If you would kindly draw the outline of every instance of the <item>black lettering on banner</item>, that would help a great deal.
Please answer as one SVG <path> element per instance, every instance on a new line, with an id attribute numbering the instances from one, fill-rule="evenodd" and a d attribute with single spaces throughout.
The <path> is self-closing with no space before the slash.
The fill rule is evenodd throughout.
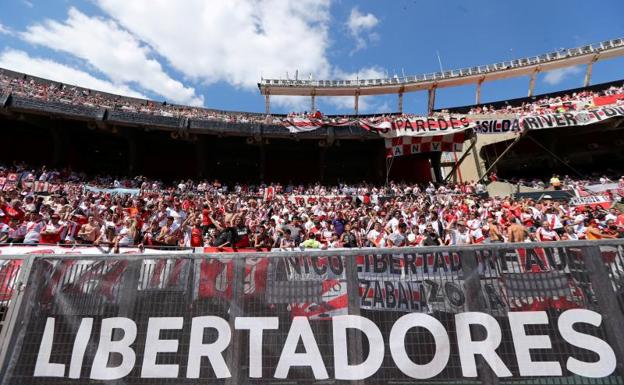
<path id="1" fill-rule="evenodd" d="M 419 287 L 419 298 L 418 303 L 416 298 L 414 298 L 414 288 L 412 287 L 412 283 L 408 282 L 407 281 L 407 285 L 410 299 L 410 304 L 411 310 L 415 310 L 420 309 L 419 303 L 423 301 L 424 295 L 424 286 L 423 288 L 421 284 Z"/>
<path id="2" fill-rule="evenodd" d="M 395 288 L 393 282 L 389 281 L 384 281 L 385 290 L 386 304 L 386 308 L 395 308 L 397 304 L 397 302 L 395 292 Z"/>
<path id="3" fill-rule="evenodd" d="M 331 256 L 328 261 L 330 266 L 331 271 L 336 275 L 342 275 L 342 274 L 344 270 L 343 261 L 341 256 Z"/>
<path id="4" fill-rule="evenodd" d="M 557 264 L 556 269 L 560 271 L 564 271 L 567 268 L 570 257 L 568 254 L 568 249 L 566 248 L 556 248 L 557 252 L 559 256 L 559 264 Z"/>
<path id="5" fill-rule="evenodd" d="M 574 114 L 568 113 L 564 113 L 563 115 L 566 120 L 566 121 L 569 126 L 573 126 L 578 125 Z"/>
<path id="6" fill-rule="evenodd" d="M 489 306 L 491 310 L 501 309 L 505 309 L 506 305 L 495 288 L 493 284 L 489 283 L 485 283 L 484 288 L 488 298 Z"/>
<path id="7" fill-rule="evenodd" d="M 398 302 L 397 309 L 401 309 L 404 305 L 406 310 L 410 310 L 409 297 L 407 296 L 412 296 L 407 293 L 407 292 L 404 286 L 401 282 L 398 282 Z"/>
<path id="8" fill-rule="evenodd" d="M 370 272 L 371 267 L 370 264 L 370 257 L 369 255 L 365 255 L 364 257 L 363 255 L 364 261 L 364 271 L 366 272 Z"/>
<path id="9" fill-rule="evenodd" d="M 523 125 L 525 129 L 531 129 L 536 128 L 535 126 L 535 122 L 534 118 L 530 117 L 524 117 L 522 121 Z"/>
<path id="10" fill-rule="evenodd" d="M 563 116 L 558 115 L 554 115 L 557 126 L 567 126 L 566 121 Z M 553 126 L 548 126 L 551 127 Z"/>
<path id="11" fill-rule="evenodd" d="M 441 144 L 438 142 L 432 142 L 431 145 L 431 150 L 434 151 L 438 151 L 440 148 Z"/>
<path id="12" fill-rule="evenodd" d="M 511 126 L 511 130 L 512 132 L 516 132 L 520 131 L 520 126 L 519 119 L 513 119 L 512 122 Z"/>
<path id="13" fill-rule="evenodd" d="M 475 131 L 479 133 L 488 133 L 489 131 L 488 127 L 488 122 L 486 121 L 477 121 L 476 124 Z"/>
<path id="14" fill-rule="evenodd" d="M 447 298 L 452 305 L 458 307 L 463 307 L 465 302 L 465 296 L 462 289 L 454 282 L 446 282 L 444 285 L 444 290 Z"/>
<path id="15" fill-rule="evenodd" d="M 301 265 L 298 257 L 288 257 L 286 260 L 286 270 L 288 274 L 292 274 L 290 267 L 291 268 L 292 268 L 296 274 L 302 274 Z"/>
<path id="16" fill-rule="evenodd" d="M 386 272 L 387 268 L 386 256 L 384 255 L 373 255 L 373 272 L 376 273 L 382 273 Z"/>
<path id="17" fill-rule="evenodd" d="M 394 149 L 394 154 L 395 156 L 399 156 L 402 155 L 402 146 L 395 146 Z"/>
<path id="18" fill-rule="evenodd" d="M 401 269 L 400 265 L 401 261 L 399 256 L 391 255 L 389 256 L 390 260 L 390 264 L 389 262 L 390 268 L 390 273 L 393 274 L 401 274 Z"/>
<path id="19" fill-rule="evenodd" d="M 381 286 L 379 282 L 380 281 L 375 280 L 374 283 L 374 289 L 373 306 L 375 306 L 378 304 L 380 304 L 382 308 L 384 307 L 383 294 Z"/>
<path id="20" fill-rule="evenodd" d="M 469 127 L 470 125 L 470 121 L 465 117 L 461 117 L 460 120 L 463 126 L 465 127 Z"/>
<path id="21" fill-rule="evenodd" d="M 423 120 L 421 119 L 416 119 L 415 121 L 417 132 L 424 131 L 426 131 L 425 124 Z"/>
<path id="22" fill-rule="evenodd" d="M 449 253 L 449 261 L 451 269 L 451 271 L 460 271 L 462 268 L 461 260 L 460 255 L 454 252 L 450 252 L 452 253 Z"/>
<path id="23" fill-rule="evenodd" d="M 542 271 L 545 270 L 545 266 L 543 262 L 534 249 L 530 248 L 531 249 L 525 249 L 526 256 L 525 267 L 525 271 L 531 271 L 532 269 L 533 264 L 536 264 Z"/>
<path id="24" fill-rule="evenodd" d="M 606 107 L 607 108 L 603 108 L 603 113 L 604 111 L 605 116 L 610 117 L 616 116 L 617 114 L 617 113 L 614 109 Z"/>
<path id="25" fill-rule="evenodd" d="M 327 263 L 320 265 L 319 264 L 319 257 L 314 256 L 311 259 L 312 266 L 316 274 L 320 276 L 324 275 L 327 271 Z M 326 261 L 326 257 L 323 257 L 325 261 Z"/>
<path id="26" fill-rule="evenodd" d="M 360 301 L 361 306 L 366 307 L 370 307 L 371 303 L 368 299 L 368 294 L 371 288 L 370 285 L 370 280 L 360 279 L 359 282 L 360 284 L 360 288 L 364 287 L 361 294 L 361 303 Z"/>
<path id="27" fill-rule="evenodd" d="M 558 122 L 560 118 L 559 116 L 547 115 L 543 115 L 545 116 L 538 116 L 538 120 L 539 119 L 541 118 L 543 122 L 544 123 L 549 127 L 553 127 L 554 125 L 554 120 L 557 120 L 557 125 L 562 125 L 562 124 Z"/>
<path id="28" fill-rule="evenodd" d="M 451 129 L 452 128 L 454 128 L 459 124 L 457 119 L 451 116 L 449 119 Z"/>
<path id="29" fill-rule="evenodd" d="M 429 293 L 427 297 L 427 303 L 432 303 L 443 302 L 444 300 L 442 296 L 440 295 L 439 291 L 440 285 L 436 282 L 428 279 L 423 282 L 429 287 Z"/>
<path id="30" fill-rule="evenodd" d="M 438 118 L 438 126 L 439 130 L 443 131 L 448 129 L 449 125 L 447 121 L 444 119 L 440 118 L 439 120 Z"/>
<path id="31" fill-rule="evenodd" d="M 437 128 L 435 127 L 437 124 L 436 119 L 434 118 L 427 118 L 427 127 L 429 131 L 437 131 Z"/>
<path id="32" fill-rule="evenodd" d="M 304 257 L 302 260 L 304 271 L 305 274 L 309 274 L 310 272 L 310 263 L 308 259 L 309 258 Z"/>
<path id="33" fill-rule="evenodd" d="M 433 272 L 436 273 L 441 266 L 445 272 L 448 272 L 448 268 L 444 255 L 441 253 L 437 252 L 433 254 Z"/>
<path id="34" fill-rule="evenodd" d="M 418 255 L 414 254 L 406 254 L 403 256 L 404 260 L 404 271 L 405 275 L 407 275 L 411 273 L 412 275 L 416 275 L 417 271 L 416 262 Z"/>
<path id="35" fill-rule="evenodd" d="M 414 131 L 414 127 L 413 123 L 410 119 L 406 119 L 404 122 L 404 129 L 407 130 Z"/>

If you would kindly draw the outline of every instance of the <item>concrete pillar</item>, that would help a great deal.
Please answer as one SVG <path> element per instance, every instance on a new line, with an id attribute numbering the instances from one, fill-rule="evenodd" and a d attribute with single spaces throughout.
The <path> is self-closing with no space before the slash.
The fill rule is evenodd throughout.
<path id="1" fill-rule="evenodd" d="M 539 72 L 537 69 L 531 74 L 530 79 L 528 94 L 528 97 L 532 97 L 534 95 L 534 91 L 535 81 L 538 71 Z"/>
<path id="2" fill-rule="evenodd" d="M 359 91 L 360 90 L 356 91 L 354 98 L 354 114 L 357 115 L 359 114 Z"/>
<path id="3" fill-rule="evenodd" d="M 270 115 L 270 95 L 267 90 L 267 92 L 265 95 L 265 111 L 267 115 Z"/>
<path id="4" fill-rule="evenodd" d="M 477 173 L 479 180 L 482 179 L 483 175 L 483 171 L 480 159 L 478 152 L 476 143 L 478 139 L 476 134 L 471 139 L 471 144 L 474 143 L 474 146 L 472 146 L 472 155 L 474 159 Z"/>
<path id="5" fill-rule="evenodd" d="M 477 105 L 481 104 L 480 100 L 481 92 L 481 86 L 483 82 L 483 79 L 481 79 L 477 82 L 476 89 L 475 104 Z"/>
<path id="6" fill-rule="evenodd" d="M 398 95 L 398 111 L 399 113 L 403 113 L 403 92 L 399 92 Z"/>
<path id="7" fill-rule="evenodd" d="M 428 89 L 428 107 L 427 112 L 428 110 L 428 115 L 432 114 L 435 107 L 436 86 L 431 87 L 433 88 Z"/>
<path id="8" fill-rule="evenodd" d="M 590 85 L 591 79 L 592 69 L 593 65 L 593 61 L 587 64 L 587 66 L 584 81 L 584 87 L 588 87 Z"/>
<path id="9" fill-rule="evenodd" d="M 316 104 L 315 99 L 315 95 L 314 92 L 311 96 L 311 107 L 310 111 L 312 114 L 316 112 Z"/>
<path id="10" fill-rule="evenodd" d="M 431 152 L 430 155 L 430 160 L 433 171 L 434 178 L 436 183 L 441 183 L 445 180 L 444 179 L 442 175 L 441 164 L 441 152 Z"/>

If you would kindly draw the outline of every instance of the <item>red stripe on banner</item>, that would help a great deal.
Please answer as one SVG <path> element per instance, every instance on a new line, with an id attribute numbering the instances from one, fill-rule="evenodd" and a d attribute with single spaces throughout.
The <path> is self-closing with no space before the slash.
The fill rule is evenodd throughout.
<path id="1" fill-rule="evenodd" d="M 463 143 L 466 136 L 464 132 L 445 135 L 439 135 L 427 137 L 411 137 L 407 136 L 401 137 L 397 137 L 385 140 L 386 152 L 386 157 L 390 157 L 420 153 L 435 151 L 454 152 L 461 151 L 463 147 Z"/>

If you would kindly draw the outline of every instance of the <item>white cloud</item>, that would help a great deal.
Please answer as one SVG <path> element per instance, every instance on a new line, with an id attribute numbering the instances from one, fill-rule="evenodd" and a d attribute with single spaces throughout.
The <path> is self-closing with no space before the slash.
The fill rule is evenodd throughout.
<path id="1" fill-rule="evenodd" d="M 114 84 L 108 81 L 96 78 L 85 72 L 48 59 L 37 58 L 29 56 L 26 52 L 12 49 L 7 49 L 0 54 L 0 67 L 68 84 L 75 85 L 105 92 L 140 98 L 145 98 L 145 96 L 124 85 Z"/>
<path id="2" fill-rule="evenodd" d="M 357 7 L 352 7 L 349 17 L 346 24 L 352 37 L 354 38 L 356 45 L 352 53 L 353 53 L 366 47 L 368 41 L 374 41 L 378 39 L 378 35 L 374 32 L 370 32 L 374 27 L 378 25 L 379 21 L 377 17 L 371 13 L 362 14 Z M 364 32 L 369 34 L 367 36 L 363 36 Z"/>
<path id="3" fill-rule="evenodd" d="M 12 31 L 10 30 L 1 23 L 0 24 L 0 34 L 12 35 Z"/>
<path id="4" fill-rule="evenodd" d="M 63 22 L 48 20 L 42 23 L 29 26 L 26 31 L 20 34 L 24 40 L 73 55 L 85 60 L 92 66 L 103 73 L 115 83 L 127 84 L 135 82 L 145 89 L 165 97 L 177 103 L 196 105 L 203 105 L 203 97 L 195 95 L 195 90 L 170 77 L 163 69 L 160 63 L 151 57 L 152 51 L 113 21 L 87 16 L 74 8 L 70 8 L 67 19 Z M 186 60 L 192 61 L 192 54 Z"/>
<path id="5" fill-rule="evenodd" d="M 271 105 L 276 105 L 284 107 L 285 111 L 290 112 L 296 112 L 311 111 L 311 97 L 307 96 L 293 96 L 275 95 L 270 97 Z M 320 109 L 319 102 L 322 98 L 316 97 L 317 109 Z"/>
<path id="6" fill-rule="evenodd" d="M 284 77 L 287 70 L 291 75 L 297 70 L 306 77 L 311 72 L 316 79 L 327 77 L 330 73 L 330 65 L 326 54 L 329 44 L 330 0 L 236 0 L 220 1 L 188 0 L 181 6 L 178 2 L 161 0 L 95 0 L 101 9 L 125 28 L 152 47 L 176 69 L 186 76 L 209 84 L 222 81 L 232 85 L 254 91 L 261 75 L 267 78 Z"/>
<path id="7" fill-rule="evenodd" d="M 556 85 L 562 82 L 566 78 L 578 74 L 582 72 L 582 68 L 578 66 L 568 67 L 554 70 L 546 72 L 544 78 L 544 82 L 550 85 Z"/>
<path id="8" fill-rule="evenodd" d="M 356 72 L 347 72 L 337 68 L 334 69 L 333 74 L 334 78 L 339 79 L 351 80 L 358 79 L 372 79 L 385 78 L 385 72 L 382 68 L 375 66 L 371 67 L 365 67 Z M 354 112 L 354 105 L 355 101 L 353 96 L 346 97 L 342 96 L 337 96 L 335 97 L 328 97 L 322 98 L 323 102 L 330 104 L 342 111 L 350 114 Z M 379 108 L 373 103 L 374 97 L 368 96 L 360 96 L 358 100 L 358 111 L 361 113 L 368 113 Z"/>

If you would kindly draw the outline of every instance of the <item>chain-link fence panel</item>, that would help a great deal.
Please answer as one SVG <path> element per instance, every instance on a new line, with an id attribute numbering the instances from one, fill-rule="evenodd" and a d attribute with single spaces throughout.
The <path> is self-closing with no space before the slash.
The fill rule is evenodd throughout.
<path id="1" fill-rule="evenodd" d="M 555 243 L 526 245 L 482 245 L 478 247 L 343 250 L 298 252 L 151 256 L 44 256 L 33 258 L 19 316 L 10 336 L 2 384 L 79 384 L 109 382 L 123 384 L 298 384 L 363 383 L 377 384 L 424 383 L 623 384 L 621 366 L 624 343 L 620 328 L 624 319 L 619 303 L 620 244 L 613 255 L 586 243 Z"/>

